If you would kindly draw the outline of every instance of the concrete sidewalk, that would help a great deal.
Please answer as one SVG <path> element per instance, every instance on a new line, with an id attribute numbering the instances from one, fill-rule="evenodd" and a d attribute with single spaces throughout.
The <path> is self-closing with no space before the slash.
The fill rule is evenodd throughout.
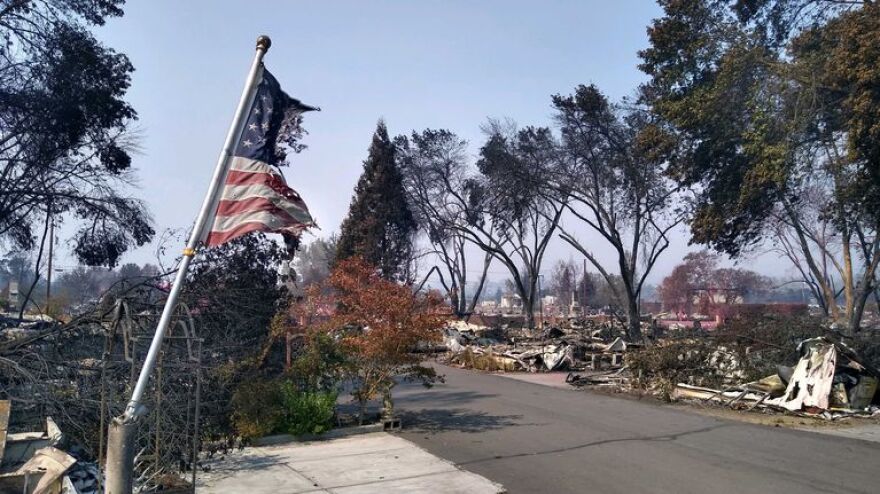
<path id="1" fill-rule="evenodd" d="M 506 492 L 503 487 L 473 473 L 465 471 L 398 436 L 384 433 L 373 433 L 326 441 L 247 448 L 243 452 L 229 454 L 222 460 L 210 462 L 211 472 L 199 473 L 197 493 L 244 493 L 248 494 L 279 493 L 329 493 L 352 494 L 406 493 L 451 494 L 456 493 L 493 494 Z"/>
<path id="2" fill-rule="evenodd" d="M 568 371 L 554 371 L 552 372 L 542 372 L 538 373 L 524 372 L 500 372 L 491 374 L 506 378 L 534 384 L 538 384 L 571 391 L 579 391 L 565 381 L 569 373 Z"/>

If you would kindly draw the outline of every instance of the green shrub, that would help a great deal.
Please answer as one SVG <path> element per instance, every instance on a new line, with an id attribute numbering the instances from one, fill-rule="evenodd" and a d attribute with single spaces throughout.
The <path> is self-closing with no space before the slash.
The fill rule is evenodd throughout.
<path id="1" fill-rule="evenodd" d="M 309 433 L 314 434 L 321 434 L 333 428 L 333 421 L 338 393 L 334 391 L 304 391 L 299 389 L 290 381 L 281 384 L 282 396 L 283 418 L 280 425 L 281 429 L 285 432 L 296 435 Z"/>
<path id="2" fill-rule="evenodd" d="M 337 391 L 324 391 L 300 390 L 292 381 L 270 380 L 261 379 L 248 382 L 238 387 L 232 396 L 232 422 L 237 432 L 245 438 L 258 438 L 272 433 L 283 432 L 295 435 L 324 433 L 333 427 L 337 397 Z"/>
<path id="3" fill-rule="evenodd" d="M 306 343 L 299 354 L 292 363 L 287 375 L 300 390 L 310 390 L 331 391 L 337 388 L 339 383 L 344 377 L 351 364 L 349 357 L 341 343 L 328 334 L 320 332 L 313 332 L 306 338 Z"/>
<path id="4" fill-rule="evenodd" d="M 232 410 L 232 423 L 238 433 L 245 438 L 258 438 L 275 432 L 282 423 L 285 417 L 284 408 L 284 395 L 283 390 L 278 381 L 258 379 L 243 383 L 234 392 L 231 400 Z"/>

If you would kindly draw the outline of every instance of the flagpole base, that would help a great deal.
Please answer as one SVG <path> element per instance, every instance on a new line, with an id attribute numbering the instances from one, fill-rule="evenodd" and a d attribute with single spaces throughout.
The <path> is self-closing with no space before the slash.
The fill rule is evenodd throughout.
<path id="1" fill-rule="evenodd" d="M 108 440 L 106 466 L 105 494 L 131 494 L 133 489 L 133 471 L 137 429 L 137 422 L 133 421 L 127 422 L 119 418 L 115 418 L 111 421 L 108 431 Z"/>

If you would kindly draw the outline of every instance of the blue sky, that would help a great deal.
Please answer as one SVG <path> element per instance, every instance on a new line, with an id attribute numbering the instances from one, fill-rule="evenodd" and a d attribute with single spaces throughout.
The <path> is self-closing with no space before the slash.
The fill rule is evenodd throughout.
<path id="1" fill-rule="evenodd" d="M 140 190 L 134 192 L 148 202 L 158 229 L 188 227 L 195 216 L 237 102 L 258 34 L 270 35 L 274 44 L 264 60 L 289 94 L 324 110 L 306 115 L 307 150 L 293 158 L 287 181 L 303 195 L 326 235 L 337 228 L 345 214 L 377 120 L 384 117 L 392 135 L 429 127 L 449 129 L 469 140 L 474 154 L 481 142 L 480 126 L 490 117 L 509 117 L 521 124 L 550 124 L 550 94 L 570 92 L 578 84 L 595 83 L 614 99 L 632 94 L 644 76 L 637 68 L 637 51 L 647 45 L 646 27 L 661 10 L 650 0 L 512 1 L 211 1 L 133 0 L 126 5 L 126 15 L 97 30 L 98 38 L 129 56 L 136 69 L 128 98 L 139 113 L 140 152 L 133 161 L 139 170 Z M 658 275 L 666 275 L 686 249 L 685 232 L 658 268 Z M 128 254 L 123 262 L 145 262 L 155 258 L 153 245 Z M 558 241 L 548 256 L 548 262 L 575 254 Z"/>

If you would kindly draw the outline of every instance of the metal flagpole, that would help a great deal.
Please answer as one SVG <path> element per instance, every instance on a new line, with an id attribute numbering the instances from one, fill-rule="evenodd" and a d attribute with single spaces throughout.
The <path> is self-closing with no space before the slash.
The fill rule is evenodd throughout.
<path id="1" fill-rule="evenodd" d="M 219 158 L 207 193 L 185 249 L 173 284 L 162 313 L 134 390 L 123 415 L 114 419 L 108 431 L 108 442 L 105 494 L 127 494 L 132 492 L 133 464 L 137 418 L 143 415 L 145 411 L 141 401 L 161 348 L 162 342 L 170 322 L 185 279 L 188 268 L 200 241 L 208 219 L 212 216 L 215 199 L 225 177 L 228 163 L 233 151 L 236 140 L 240 135 L 247 120 L 245 113 L 252 103 L 262 70 L 262 59 L 272 43 L 268 36 L 260 36 L 257 40 L 255 57 L 247 77 L 245 86 Z"/>

